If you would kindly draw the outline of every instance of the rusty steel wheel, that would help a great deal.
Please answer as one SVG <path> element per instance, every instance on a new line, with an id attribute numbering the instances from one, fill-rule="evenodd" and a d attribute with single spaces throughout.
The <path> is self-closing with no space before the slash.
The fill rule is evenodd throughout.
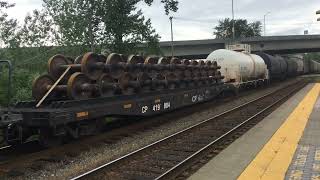
<path id="1" fill-rule="evenodd" d="M 134 80 L 132 76 L 129 73 L 125 72 L 119 79 L 119 86 L 122 92 L 122 94 L 127 95 L 129 95 L 134 94 L 135 90 L 135 89 L 132 84 Z"/>
<path id="2" fill-rule="evenodd" d="M 111 97 L 115 95 L 116 95 L 116 90 L 117 90 L 119 85 L 118 84 L 116 80 L 112 78 L 109 74 L 104 74 L 99 78 L 98 82 L 100 93 L 102 97 Z"/>
<path id="3" fill-rule="evenodd" d="M 152 78 L 152 89 L 156 90 L 157 91 L 161 91 L 165 89 L 167 85 L 167 82 L 164 76 L 160 74 L 157 74 L 156 76 Z"/>
<path id="4" fill-rule="evenodd" d="M 180 64 L 183 62 L 179 59 L 177 58 L 173 58 L 170 60 L 170 64 Z"/>
<path id="5" fill-rule="evenodd" d="M 208 60 L 205 62 L 206 66 L 211 67 L 213 65 L 212 61 Z"/>
<path id="6" fill-rule="evenodd" d="M 170 64 L 171 59 L 170 61 L 170 59 L 165 57 L 162 57 L 158 59 L 158 63 L 156 64 L 161 64 L 166 65 Z"/>
<path id="7" fill-rule="evenodd" d="M 55 83 L 54 79 L 49 75 L 42 75 L 35 79 L 32 84 L 32 96 L 35 100 L 39 101 L 47 92 L 50 87 Z M 52 92 L 49 98 L 55 97 L 55 92 Z"/>
<path id="8" fill-rule="evenodd" d="M 214 67 L 218 67 L 218 65 L 216 61 L 213 61 L 212 63 Z"/>
<path id="9" fill-rule="evenodd" d="M 197 66 L 199 64 L 198 61 L 194 60 L 192 60 L 190 64 L 190 65 Z"/>
<path id="10" fill-rule="evenodd" d="M 118 64 L 125 61 L 124 60 L 122 57 L 123 55 L 115 53 L 111 53 L 107 58 L 106 63 L 109 64 Z"/>
<path id="11" fill-rule="evenodd" d="M 137 79 L 140 86 L 140 91 L 143 92 L 150 92 L 152 88 L 152 78 L 146 73 L 142 73 L 138 75 Z"/>
<path id="12" fill-rule="evenodd" d="M 199 60 L 198 63 L 199 66 L 205 66 L 205 61 L 203 60 Z"/>
<path id="13" fill-rule="evenodd" d="M 106 64 L 111 65 L 110 69 L 109 70 L 110 75 L 115 79 L 119 79 L 124 73 L 126 68 L 118 64 L 123 64 L 125 63 L 121 55 L 120 54 L 112 53 L 107 57 Z"/>
<path id="14" fill-rule="evenodd" d="M 186 59 L 183 59 L 182 62 L 182 64 L 187 65 L 187 66 L 191 64 L 190 60 Z"/>
<path id="15" fill-rule="evenodd" d="M 48 64 L 48 71 L 49 75 L 51 75 L 55 80 L 59 78 L 62 75 L 66 68 L 65 68 L 62 66 L 69 65 L 69 61 L 65 56 L 58 54 L 49 59 Z"/>
<path id="16" fill-rule="evenodd" d="M 177 58 L 172 58 L 170 62 L 171 65 L 172 63 L 173 67 L 173 73 L 176 75 L 177 79 L 182 80 L 184 79 L 184 74 L 182 66 L 185 66 L 182 64 L 182 60 L 181 60 Z"/>
<path id="17" fill-rule="evenodd" d="M 170 64 L 171 59 L 170 61 L 170 59 L 165 57 L 161 57 L 158 61 L 158 65 L 163 67 L 161 67 L 160 75 L 161 73 L 164 77 L 165 76 L 169 73 L 170 73 L 170 66 L 169 68 Z"/>
<path id="18" fill-rule="evenodd" d="M 129 66 L 128 70 L 130 73 L 132 77 L 136 79 L 139 75 L 141 72 L 142 74 L 143 69 L 142 65 L 144 64 L 144 60 L 143 57 L 135 55 L 130 55 L 127 62 L 130 65 L 136 65 L 138 64 L 142 66 L 131 66 L 131 67 Z"/>
<path id="19" fill-rule="evenodd" d="M 158 57 L 152 57 L 148 56 L 144 61 L 144 64 L 157 64 L 159 59 Z"/>
<path id="20" fill-rule="evenodd" d="M 91 84 L 90 80 L 85 74 L 77 72 L 77 73 L 72 74 L 68 81 L 67 86 L 67 93 L 69 97 L 70 98 L 76 100 L 81 100 L 93 98 L 94 97 L 93 93 L 94 94 L 92 90 L 90 90 L 87 88 L 86 87 Z"/>
<path id="21" fill-rule="evenodd" d="M 128 59 L 127 63 L 130 64 L 143 64 L 144 62 L 144 61 L 143 57 L 136 55 L 130 55 L 128 58 Z"/>
<path id="22" fill-rule="evenodd" d="M 173 73 L 167 73 L 169 74 L 165 75 L 165 78 L 167 82 L 168 89 L 171 89 L 172 90 L 177 88 L 177 76 Z"/>
<path id="23" fill-rule="evenodd" d="M 150 56 L 146 58 L 144 62 L 144 63 L 146 66 L 146 71 L 151 78 L 155 78 L 157 75 L 159 70 L 155 69 L 157 68 L 155 67 L 159 59 L 158 57 L 150 57 Z"/>
<path id="24" fill-rule="evenodd" d="M 99 78 L 104 72 L 103 61 L 101 61 L 100 56 L 97 54 L 90 52 L 89 52 L 85 54 L 84 55 L 81 62 L 81 72 L 87 75 L 87 77 L 91 79 L 91 80 L 95 80 L 99 79 Z M 100 61 L 100 65 L 99 63 Z"/>

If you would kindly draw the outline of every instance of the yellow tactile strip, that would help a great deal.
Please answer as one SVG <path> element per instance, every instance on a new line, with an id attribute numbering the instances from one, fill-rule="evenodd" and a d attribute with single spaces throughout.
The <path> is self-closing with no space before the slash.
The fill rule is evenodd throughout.
<path id="1" fill-rule="evenodd" d="M 299 141 L 302 135 L 311 113 L 314 105 L 318 97 L 320 90 L 320 84 L 315 84 L 313 87 L 281 126 L 272 137 L 265 145 L 255 158 L 247 167 L 237 179 L 243 180 L 270 179 L 284 179 L 287 170 L 289 166 L 296 149 Z"/>

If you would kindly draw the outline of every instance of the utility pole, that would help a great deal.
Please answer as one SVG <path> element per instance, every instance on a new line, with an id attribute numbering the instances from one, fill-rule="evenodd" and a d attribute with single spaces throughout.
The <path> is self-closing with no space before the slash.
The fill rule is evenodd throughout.
<path id="1" fill-rule="evenodd" d="M 234 0 L 232 0 L 232 31 L 233 35 L 232 33 L 233 41 L 234 43 L 235 41 L 235 29 L 234 14 Z"/>
<path id="2" fill-rule="evenodd" d="M 174 56 L 174 50 L 173 35 L 173 24 L 172 19 L 173 21 L 173 16 L 172 16 L 168 19 L 170 19 L 171 29 L 171 51 L 172 59 Z"/>
<path id="3" fill-rule="evenodd" d="M 266 16 L 271 13 L 269 12 L 267 12 L 264 16 L 264 36 L 266 36 Z"/>

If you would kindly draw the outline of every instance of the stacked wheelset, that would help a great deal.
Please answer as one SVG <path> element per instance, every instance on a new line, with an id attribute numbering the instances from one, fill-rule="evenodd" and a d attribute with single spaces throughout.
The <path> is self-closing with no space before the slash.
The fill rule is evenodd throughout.
<path id="1" fill-rule="evenodd" d="M 127 56 L 120 54 L 113 53 L 107 56 L 90 52 L 74 59 L 61 55 L 56 55 L 50 58 L 48 62 L 48 74 L 40 76 L 34 80 L 32 88 L 32 93 L 35 100 L 40 100 L 51 90 L 48 99 L 66 99 L 81 100 L 102 97 L 110 97 L 124 95 L 141 94 L 154 91 L 162 91 L 168 89 L 172 90 L 182 88 L 197 88 L 201 86 L 209 86 L 220 82 L 223 77 L 219 71 L 220 68 L 216 62 L 199 60 L 191 60 L 174 58 L 158 57 L 149 57 L 143 58 L 142 56 L 134 55 Z"/>

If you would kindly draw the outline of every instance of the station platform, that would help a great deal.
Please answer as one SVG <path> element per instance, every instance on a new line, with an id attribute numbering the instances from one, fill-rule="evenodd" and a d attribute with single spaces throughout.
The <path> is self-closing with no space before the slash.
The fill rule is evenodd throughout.
<path id="1" fill-rule="evenodd" d="M 208 163 L 191 176 L 188 180 L 221 180 L 238 179 L 245 180 L 268 179 L 272 180 L 283 179 L 295 179 L 293 180 L 305 179 L 320 180 L 320 83 L 310 83 L 287 101 L 276 110 L 225 149 Z"/>

